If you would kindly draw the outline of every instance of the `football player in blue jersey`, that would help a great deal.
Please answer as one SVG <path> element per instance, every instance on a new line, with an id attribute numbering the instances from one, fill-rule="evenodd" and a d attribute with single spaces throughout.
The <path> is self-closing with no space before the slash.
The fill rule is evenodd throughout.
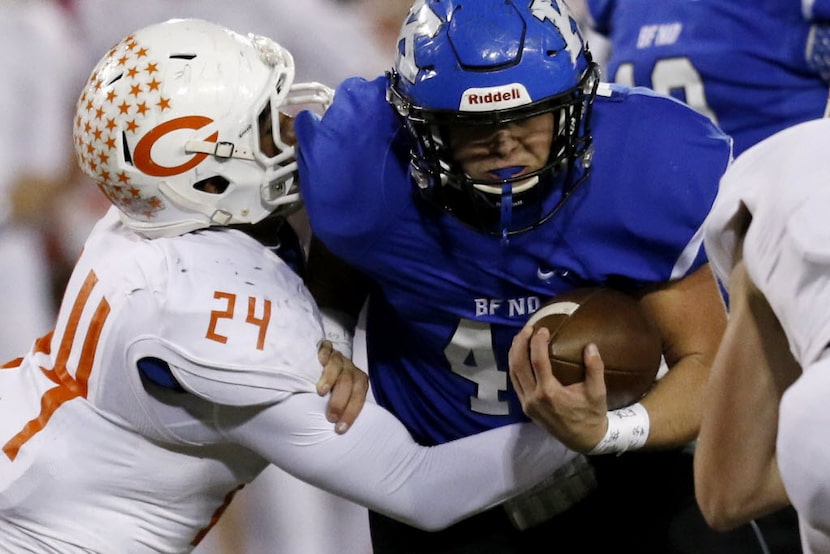
<path id="1" fill-rule="evenodd" d="M 437 444 L 528 418 L 508 373 L 510 347 L 530 316 L 547 298 L 580 286 L 610 286 L 635 294 L 662 334 L 667 370 L 640 403 L 609 414 L 604 387 L 568 386 L 554 402 L 531 405 L 534 419 L 583 456 L 561 469 L 541 488 L 438 533 L 423 533 L 372 513 L 370 523 L 375 552 L 536 552 L 536 544 L 583 545 L 614 552 L 716 552 L 717 536 L 708 530 L 694 502 L 691 457 L 685 448 L 699 432 L 701 389 L 726 324 L 725 308 L 702 248 L 701 226 L 718 191 L 718 182 L 731 160 L 731 139 L 706 117 L 675 99 L 646 90 L 602 83 L 575 21 L 563 0 L 418 0 L 401 27 L 395 68 L 373 81 L 349 78 L 338 88 L 332 105 L 322 118 L 304 111 L 295 118 L 302 192 L 316 242 L 310 263 L 310 285 L 327 311 L 329 327 L 346 333 L 364 301 L 345 290 L 354 277 L 367 277 L 366 333 L 368 370 L 375 399 L 397 415 L 421 444 Z M 698 525 L 697 544 L 682 543 L 671 530 L 685 525 Z M 596 378 L 603 367 L 595 352 L 587 350 L 588 372 Z M 513 349 L 514 365 L 528 367 L 527 353 Z"/>
<path id="2" fill-rule="evenodd" d="M 745 1 L 701 0 L 625 0 L 586 0 L 591 27 L 610 41 L 610 54 L 606 68 L 608 80 L 632 86 L 646 86 L 678 98 L 710 117 L 733 138 L 735 156 L 760 140 L 792 125 L 821 117 L 826 113 L 830 75 L 830 0 L 751 0 Z"/>

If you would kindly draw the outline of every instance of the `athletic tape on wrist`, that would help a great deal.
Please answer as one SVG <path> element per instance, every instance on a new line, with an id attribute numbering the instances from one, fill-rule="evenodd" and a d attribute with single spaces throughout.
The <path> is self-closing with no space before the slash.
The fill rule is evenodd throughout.
<path id="1" fill-rule="evenodd" d="M 646 442 L 649 434 L 650 424 L 648 412 L 640 402 L 627 407 L 607 412 L 608 426 L 604 437 L 587 455 L 593 455 L 613 453 L 621 454 L 626 451 L 640 449 Z"/>
<path id="2" fill-rule="evenodd" d="M 321 317 L 325 338 L 331 342 L 334 348 L 347 358 L 351 359 L 353 352 L 353 343 L 354 329 L 356 324 L 355 319 L 344 312 L 337 310 L 325 308 L 321 310 Z"/>

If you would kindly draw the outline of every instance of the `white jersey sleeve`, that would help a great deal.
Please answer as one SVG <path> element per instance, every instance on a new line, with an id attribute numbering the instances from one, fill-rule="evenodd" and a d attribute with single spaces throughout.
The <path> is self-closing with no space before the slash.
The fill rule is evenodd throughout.
<path id="1" fill-rule="evenodd" d="M 777 460 L 789 499 L 797 510 L 802 528 L 802 539 L 805 554 L 830 552 L 830 477 L 827 470 L 830 465 L 830 443 L 820 439 L 830 424 L 830 412 L 826 407 L 830 391 L 830 358 L 826 354 L 792 385 L 785 393 L 781 401 L 776 449 Z"/>
<path id="2" fill-rule="evenodd" d="M 830 169 L 830 159 L 825 150 L 830 137 L 830 120 L 822 119 L 794 126 L 765 140 L 743 153 L 724 174 L 718 196 L 704 226 L 706 249 L 717 277 L 727 286 L 729 275 L 740 257 L 737 249 L 743 226 L 750 221 L 741 253 L 753 282 L 765 296 L 783 327 L 793 354 L 802 367 L 808 367 L 830 342 L 830 287 L 830 219 L 828 213 L 830 190 L 826 185 Z"/>
<path id="3" fill-rule="evenodd" d="M 568 449 L 539 426 L 531 423 L 509 425 L 432 447 L 418 445 L 400 421 L 387 411 L 373 403 L 367 403 L 352 427 L 343 435 L 336 434 L 331 423 L 324 418 L 327 399 L 311 394 L 295 394 L 282 402 L 241 418 L 239 410 L 226 422 L 228 436 L 295 476 L 311 484 L 421 529 L 438 530 L 502 502 L 514 495 L 527 490 L 576 457 L 576 453 Z"/>

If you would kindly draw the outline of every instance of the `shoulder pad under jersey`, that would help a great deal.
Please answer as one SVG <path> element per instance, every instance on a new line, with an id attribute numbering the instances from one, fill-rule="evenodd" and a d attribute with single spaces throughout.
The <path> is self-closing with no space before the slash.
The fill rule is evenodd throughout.
<path id="1" fill-rule="evenodd" d="M 163 286 L 155 294 L 158 325 L 152 334 L 139 337 L 129 347 L 129 357 L 134 362 L 143 357 L 154 357 L 166 361 L 177 381 L 188 391 L 207 400 L 230 405 L 253 405 L 277 401 L 294 392 L 312 391 L 321 371 L 316 349 L 322 337 L 322 329 L 315 305 L 299 277 L 279 258 L 250 237 L 234 230 L 207 230 L 167 239 L 155 239 L 151 244 L 162 251 L 167 265 Z"/>

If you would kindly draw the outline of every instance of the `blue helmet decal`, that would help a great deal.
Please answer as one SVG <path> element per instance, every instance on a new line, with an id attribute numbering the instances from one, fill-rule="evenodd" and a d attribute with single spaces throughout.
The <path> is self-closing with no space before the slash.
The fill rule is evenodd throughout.
<path id="1" fill-rule="evenodd" d="M 415 40 L 432 39 L 445 22 L 426 5 L 426 0 L 418 0 L 411 8 L 399 34 L 397 41 L 399 50 L 396 62 L 396 70 L 407 82 L 414 83 L 420 69 L 415 60 Z"/>
<path id="2" fill-rule="evenodd" d="M 470 88 L 498 90 L 512 84 L 521 83 L 527 93 L 520 103 L 531 103 L 577 87 L 581 76 L 589 65 L 587 53 L 575 19 L 563 0 L 527 0 L 520 2 L 497 0 L 483 0 L 463 2 L 418 0 L 412 7 L 400 31 L 395 71 L 401 78 L 400 88 L 413 104 L 433 109 L 464 109 L 464 92 Z"/>
<path id="3" fill-rule="evenodd" d="M 576 21 L 569 9 L 563 0 L 534 0 L 530 7 L 531 13 L 542 22 L 547 21 L 551 22 L 561 34 L 566 44 L 564 49 L 569 55 L 572 63 L 576 66 L 578 58 L 583 49 L 583 41 L 577 27 Z"/>

